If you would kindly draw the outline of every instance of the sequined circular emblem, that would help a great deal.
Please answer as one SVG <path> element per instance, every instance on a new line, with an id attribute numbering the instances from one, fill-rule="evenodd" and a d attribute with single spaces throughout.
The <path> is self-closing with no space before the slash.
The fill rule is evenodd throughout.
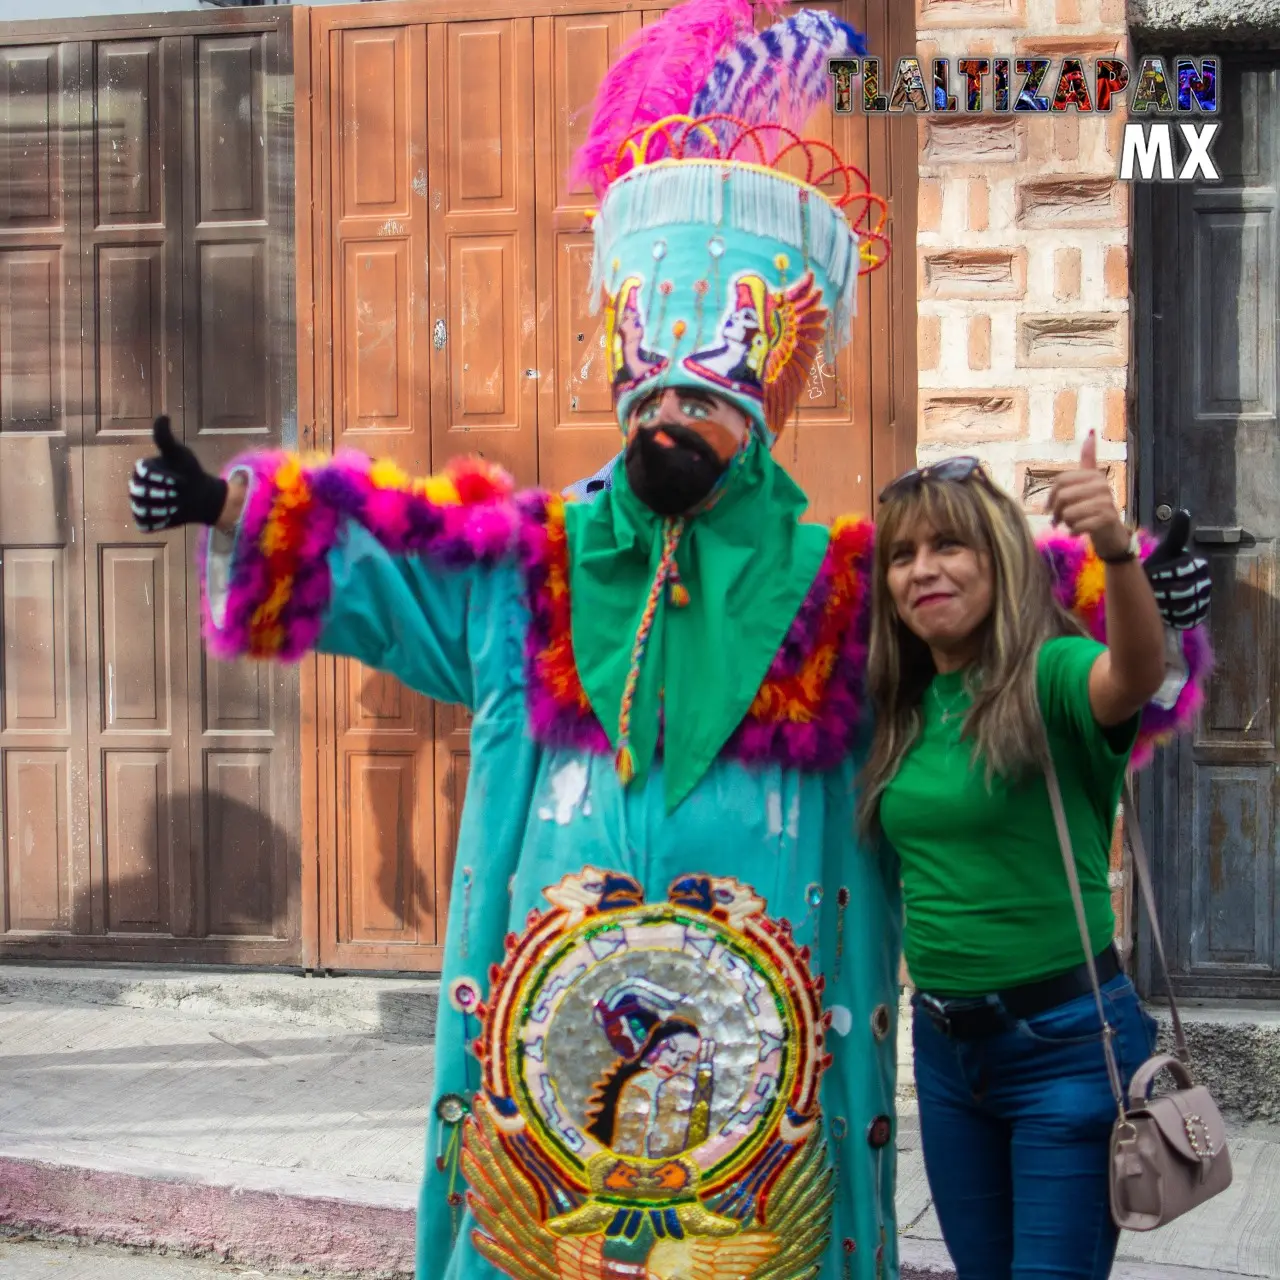
<path id="1" fill-rule="evenodd" d="M 444 1124 L 455 1125 L 461 1122 L 465 1117 L 469 1110 L 467 1103 L 462 1097 L 456 1094 L 445 1094 L 438 1101 L 435 1108 L 437 1116 Z"/>
<path id="2" fill-rule="evenodd" d="M 885 1146 L 890 1142 L 892 1135 L 892 1127 L 890 1118 L 886 1115 L 881 1115 L 870 1123 L 867 1133 L 867 1140 L 872 1149 L 879 1149 Z"/>
<path id="3" fill-rule="evenodd" d="M 818 1100 L 820 1079 L 831 1058 L 824 1052 L 820 990 L 787 923 L 767 918 L 765 901 L 734 879 L 692 875 L 673 882 L 664 901 L 645 902 L 639 884 L 629 877 L 587 868 L 544 891 L 552 910 L 531 914 L 524 935 L 513 938 L 481 1012 L 483 1088 L 464 1135 L 465 1149 L 491 1189 L 528 1185 L 520 1203 L 545 1206 L 545 1230 L 555 1239 L 620 1239 L 652 1260 L 652 1274 L 665 1274 L 665 1241 L 715 1239 L 757 1229 L 806 1242 L 791 1262 L 798 1277 L 817 1265 L 827 1238 L 805 1226 L 830 1213 L 832 1197 Z M 473 1181 L 477 1249 L 498 1269 L 519 1280 L 537 1275 L 503 1248 L 506 1215 L 526 1212 L 511 1194 L 487 1196 Z"/>
<path id="4" fill-rule="evenodd" d="M 458 1012 L 472 1014 L 476 1013 L 480 1006 L 481 1000 L 479 988 L 473 980 L 463 977 L 454 980 L 450 985 L 448 992 L 448 998 L 451 1006 Z"/>
<path id="5" fill-rule="evenodd" d="M 891 1029 L 891 1013 L 887 1004 L 880 1004 L 874 1009 L 871 1020 L 873 1036 L 879 1042 L 887 1038 Z"/>

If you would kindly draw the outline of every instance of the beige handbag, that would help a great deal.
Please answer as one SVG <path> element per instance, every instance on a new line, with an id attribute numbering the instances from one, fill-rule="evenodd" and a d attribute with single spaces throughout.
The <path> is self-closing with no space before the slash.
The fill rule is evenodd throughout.
<path id="1" fill-rule="evenodd" d="M 1189 1052 L 1170 980 L 1144 846 L 1128 778 L 1124 790 L 1124 814 L 1138 876 L 1167 989 L 1175 1042 L 1175 1055 L 1154 1055 L 1134 1074 L 1125 1100 L 1113 1044 L 1114 1032 L 1107 1021 L 1091 945 L 1072 846 L 1056 772 L 1051 762 L 1046 768 L 1046 782 L 1099 1014 L 1104 1028 L 1103 1045 L 1109 1076 L 1118 1111 L 1110 1146 L 1110 1200 L 1115 1225 L 1129 1231 L 1148 1231 L 1166 1224 L 1225 1190 L 1232 1182 L 1232 1168 L 1222 1116 L 1205 1086 L 1195 1084 L 1189 1068 Z M 1154 1098 L 1148 1096 L 1157 1077 L 1168 1069 L 1177 1090 Z"/>

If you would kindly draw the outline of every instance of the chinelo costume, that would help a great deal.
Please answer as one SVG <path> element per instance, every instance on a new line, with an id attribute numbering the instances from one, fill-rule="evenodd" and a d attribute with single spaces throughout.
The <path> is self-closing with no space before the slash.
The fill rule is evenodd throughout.
<path id="1" fill-rule="evenodd" d="M 860 37 L 827 15 L 804 11 L 756 36 L 749 0 L 692 0 L 642 32 L 609 74 L 576 169 L 603 197 L 593 221 L 595 273 L 619 423 L 655 387 L 689 387 L 720 396 L 746 413 L 752 431 L 705 501 L 669 517 L 637 497 L 636 471 L 620 462 L 587 503 L 515 488 L 494 466 L 464 459 L 423 480 L 353 453 L 325 459 L 257 451 L 234 464 L 251 482 L 235 537 L 202 542 L 207 643 L 215 654 L 292 661 L 310 649 L 351 656 L 431 697 L 472 710 L 471 762 L 452 891 L 418 1233 L 418 1280 L 871 1280 L 898 1275 L 893 1133 L 900 900 L 893 858 L 855 835 L 872 527 L 866 519 L 802 525 L 805 497 L 770 456 L 822 346 L 845 341 L 861 275 L 884 259 L 883 204 L 851 166 L 777 122 L 800 124 L 827 91 L 826 58 L 862 50 Z M 1061 593 L 1098 630 L 1102 569 L 1082 546 L 1060 539 L 1051 550 Z M 178 445 L 139 469 L 134 491 L 171 497 L 193 459 Z M 1187 721 L 1199 686 L 1191 679 L 1178 707 L 1147 711 L 1146 741 Z M 1203 670 L 1201 637 L 1185 633 L 1193 677 Z M 783 154 L 801 157 L 800 177 L 779 167 Z"/>

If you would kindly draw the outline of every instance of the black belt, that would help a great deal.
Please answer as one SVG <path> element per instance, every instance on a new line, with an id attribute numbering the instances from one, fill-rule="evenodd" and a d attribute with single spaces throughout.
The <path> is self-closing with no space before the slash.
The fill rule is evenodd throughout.
<path id="1" fill-rule="evenodd" d="M 1030 1018 L 1092 992 L 1092 984 L 1087 964 L 1082 963 L 1074 968 L 1045 979 L 987 995 L 952 997 L 918 991 L 913 1001 L 945 1036 L 958 1040 L 974 1039 L 1008 1030 L 1012 1023 Z M 1109 945 L 1095 959 L 1099 985 L 1106 984 L 1123 972 L 1115 946 Z"/>

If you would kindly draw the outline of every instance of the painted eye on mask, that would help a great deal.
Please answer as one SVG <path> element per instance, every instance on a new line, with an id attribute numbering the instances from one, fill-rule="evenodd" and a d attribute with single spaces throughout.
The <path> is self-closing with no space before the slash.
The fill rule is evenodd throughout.
<path id="1" fill-rule="evenodd" d="M 682 413 L 689 418 L 705 419 L 710 417 L 710 407 L 704 402 L 697 400 L 686 400 L 681 402 L 680 407 Z"/>

